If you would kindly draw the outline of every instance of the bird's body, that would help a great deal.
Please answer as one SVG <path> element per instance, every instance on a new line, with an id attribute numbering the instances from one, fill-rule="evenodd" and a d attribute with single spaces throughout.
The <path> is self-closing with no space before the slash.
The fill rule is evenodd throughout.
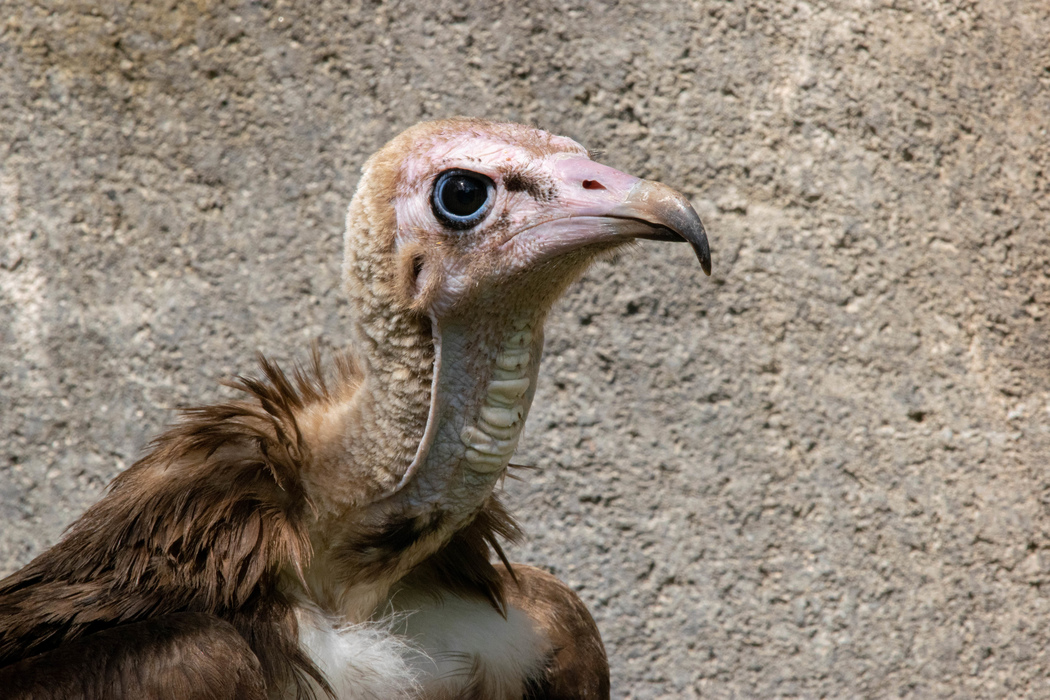
<path id="1" fill-rule="evenodd" d="M 341 698 L 607 698 L 608 668 L 597 627 L 573 591 L 540 570 L 507 564 L 497 542 L 516 537 L 519 530 L 493 493 L 509 464 L 535 391 L 546 313 L 568 284 L 600 253 L 639 237 L 690 240 L 706 270 L 709 260 L 701 222 L 677 192 L 594 163 L 576 142 L 523 126 L 466 120 L 418 124 L 369 159 L 348 214 L 344 271 L 356 329 L 350 350 L 326 377 L 319 360 L 290 376 L 263 360 L 264 380 L 239 379 L 242 400 L 188 411 L 183 421 L 156 440 L 149 454 L 115 480 L 108 495 L 81 517 L 60 542 L 0 584 L 0 686 L 20 697 L 280 697 L 313 692 Z"/>

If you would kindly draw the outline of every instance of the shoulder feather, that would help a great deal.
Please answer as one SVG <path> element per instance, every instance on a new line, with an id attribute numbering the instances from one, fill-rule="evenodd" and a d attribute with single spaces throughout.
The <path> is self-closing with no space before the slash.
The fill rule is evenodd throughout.
<path id="1" fill-rule="evenodd" d="M 306 675 L 323 683 L 316 669 L 297 647 L 294 614 L 279 585 L 282 575 L 300 577 L 312 553 L 306 524 L 312 507 L 300 481 L 301 465 L 308 457 L 296 419 L 297 411 L 332 396 L 316 348 L 308 371 L 298 366 L 289 378 L 275 363 L 260 357 L 263 379 L 241 377 L 227 384 L 245 394 L 245 399 L 184 410 L 182 420 L 154 441 L 147 455 L 114 480 L 107 495 L 74 523 L 60 542 L 0 584 L 0 667 L 114 626 L 185 611 L 207 613 L 234 624 L 259 658 L 267 683 L 296 681 L 304 689 Z M 358 369 L 343 356 L 335 361 L 341 387 L 357 385 Z"/>

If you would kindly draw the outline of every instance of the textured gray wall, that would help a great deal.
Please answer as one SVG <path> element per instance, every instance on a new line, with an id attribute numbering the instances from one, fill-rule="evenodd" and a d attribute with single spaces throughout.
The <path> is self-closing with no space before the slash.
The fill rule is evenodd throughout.
<path id="1" fill-rule="evenodd" d="M 338 347 L 348 326 L 338 278 L 343 214 L 365 156 L 417 120 L 461 113 L 534 123 L 603 151 L 605 163 L 671 184 L 693 198 L 712 235 L 715 275 L 704 279 L 687 248 L 646 243 L 592 270 L 553 314 L 541 384 L 520 460 L 543 468 L 506 488 L 532 539 L 512 555 L 546 565 L 582 592 L 608 641 L 616 697 L 1050 697 L 1050 471 L 1050 138 L 1050 13 L 1042 0 L 744 2 L 536 3 L 503 9 L 492 3 L 187 2 L 0 2 L 0 573 L 10 572 L 52 542 L 183 406 L 221 398 L 217 379 L 252 370 L 256 350 L 286 361 L 303 356 L 314 337 Z"/>

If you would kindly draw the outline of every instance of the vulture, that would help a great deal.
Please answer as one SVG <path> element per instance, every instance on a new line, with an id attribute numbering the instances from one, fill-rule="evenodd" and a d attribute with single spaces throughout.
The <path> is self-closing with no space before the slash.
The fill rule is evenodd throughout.
<path id="1" fill-rule="evenodd" d="M 571 588 L 541 569 L 509 563 L 499 543 L 521 535 L 495 489 L 506 474 L 535 393 L 546 314 L 565 289 L 597 258 L 638 238 L 689 242 L 708 275 L 711 258 L 705 229 L 685 197 L 668 187 L 596 163 L 577 142 L 526 126 L 459 118 L 418 124 L 394 138 L 367 161 L 347 214 L 343 274 L 353 320 L 349 347 L 327 363 L 319 355 L 287 372 L 263 357 L 259 378 L 241 377 L 228 383 L 240 392 L 236 400 L 186 410 L 179 422 L 155 439 L 144 457 L 114 479 L 105 496 L 72 524 L 59 542 L 0 583 L 0 696 L 7 698 L 415 698 L 431 700 L 596 699 L 609 697 L 609 668 L 598 628 Z"/>

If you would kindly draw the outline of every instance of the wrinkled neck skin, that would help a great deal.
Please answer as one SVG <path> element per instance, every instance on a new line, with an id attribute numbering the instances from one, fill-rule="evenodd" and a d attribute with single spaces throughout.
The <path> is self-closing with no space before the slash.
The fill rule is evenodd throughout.
<path id="1" fill-rule="evenodd" d="M 327 453 L 314 456 L 312 497 L 320 516 L 313 530 L 314 558 L 307 572 L 308 597 L 320 607 L 350 622 L 367 620 L 395 582 L 438 549 L 475 517 L 504 473 L 515 449 L 534 395 L 543 339 L 545 308 L 524 308 L 508 311 L 504 300 L 483 300 L 462 312 L 430 320 L 408 317 L 382 319 L 381 329 L 358 327 L 357 344 L 365 366 L 362 384 L 347 402 L 325 413 L 326 429 L 339 434 Z M 363 535 L 409 521 L 423 536 L 399 551 L 372 552 L 361 547 Z M 364 465 L 383 465 L 378 474 L 360 467 Z"/>
<path id="2" fill-rule="evenodd" d="M 446 528 L 459 529 L 474 517 L 503 473 L 515 449 L 534 395 L 543 342 L 542 322 L 545 314 L 536 308 L 494 313 L 499 304 L 481 302 L 477 308 L 419 325 L 413 345 L 429 341 L 433 346 L 433 361 L 425 374 L 399 353 L 382 352 L 382 367 L 370 361 L 359 399 L 363 412 L 399 429 L 385 434 L 386 445 L 376 445 L 378 437 L 373 431 L 356 439 L 388 451 L 386 464 L 401 464 L 391 475 L 400 477 L 368 509 L 384 521 L 401 517 L 440 521 Z M 396 447 L 412 445 L 411 462 L 405 462 L 406 453 Z M 401 422 L 394 422 L 393 410 L 401 415 Z M 412 412 L 411 420 L 405 420 L 406 408 Z"/>
<path id="3" fill-rule="evenodd" d="M 457 530 L 472 519 L 503 474 L 517 444 L 534 395 L 543 342 L 542 319 L 538 312 L 521 311 L 511 315 L 473 314 L 442 319 L 435 326 L 435 359 L 432 403 L 426 432 L 421 438 L 418 454 L 395 492 L 380 505 L 391 512 L 412 517 L 440 520 L 443 529 Z"/>

